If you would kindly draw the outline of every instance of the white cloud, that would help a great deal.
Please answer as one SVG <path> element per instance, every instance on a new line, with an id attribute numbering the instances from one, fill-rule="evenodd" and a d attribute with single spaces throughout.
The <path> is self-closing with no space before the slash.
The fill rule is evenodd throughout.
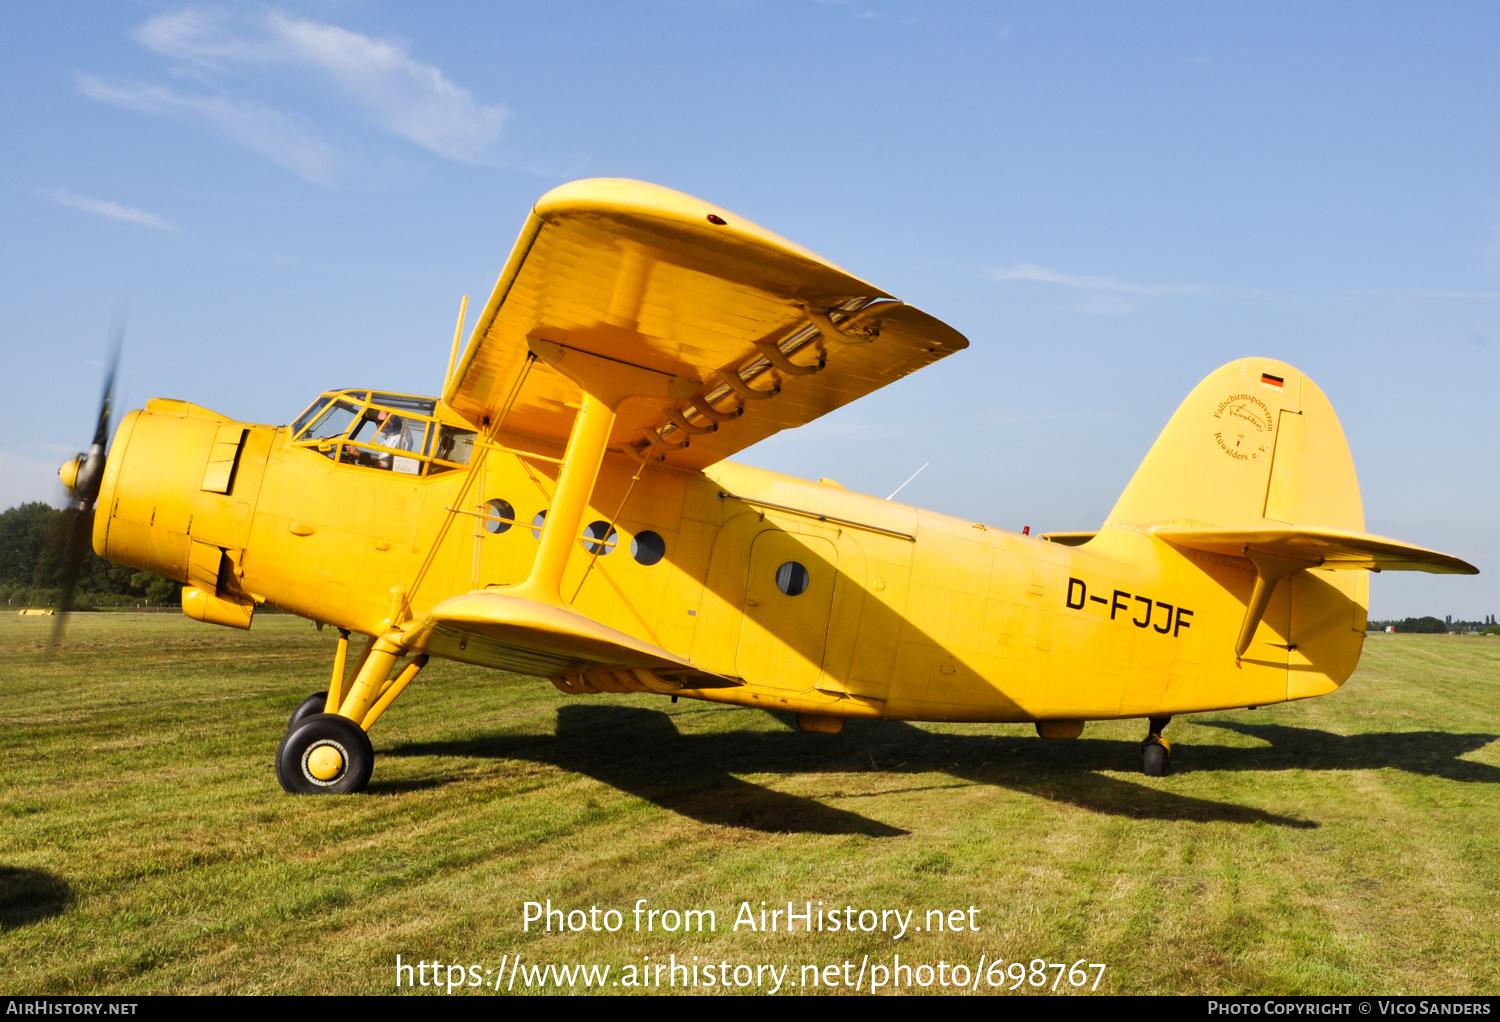
<path id="1" fill-rule="evenodd" d="M 182 230 L 178 226 L 149 212 L 104 200 L 91 199 L 77 194 L 63 188 L 41 190 L 42 194 L 62 204 L 106 217 L 140 224 L 157 229 L 176 232 Z"/>
<path id="2" fill-rule="evenodd" d="M 222 15 L 189 8 L 175 14 L 158 16 L 150 19 L 133 34 L 136 40 L 154 51 L 180 59 L 202 62 L 214 59 L 233 60 L 255 59 L 257 48 L 228 34 Z"/>
<path id="3" fill-rule="evenodd" d="M 483 105 L 434 66 L 413 59 L 402 44 L 370 37 L 333 25 L 272 13 L 247 24 L 218 13 L 194 8 L 149 19 L 133 35 L 144 47 L 179 62 L 173 73 L 202 83 L 205 91 L 196 95 L 166 86 L 110 83 L 90 76 L 78 76 L 79 88 L 89 97 L 137 111 L 192 120 L 313 182 L 333 184 L 345 160 L 308 115 L 284 112 L 240 94 L 258 87 L 272 86 L 285 90 L 288 70 L 316 84 L 312 99 L 325 106 L 330 95 L 380 130 L 447 159 L 470 163 L 487 163 L 511 112 L 502 105 Z"/>
<path id="4" fill-rule="evenodd" d="M 238 144 L 316 184 L 333 184 L 340 161 L 339 154 L 325 141 L 316 126 L 303 117 L 285 114 L 253 101 L 235 100 L 223 94 L 193 96 L 181 94 L 167 87 L 129 83 L 116 85 L 81 74 L 76 81 L 85 96 L 138 112 L 179 117 L 202 124 L 221 137 Z"/>
<path id="5" fill-rule="evenodd" d="M 510 112 L 505 106 L 477 104 L 471 93 L 452 82 L 438 68 L 412 59 L 401 45 L 365 36 L 333 25 L 271 14 L 260 25 L 261 35 L 249 38 L 234 37 L 223 19 L 192 9 L 177 14 L 154 17 L 137 30 L 136 39 L 156 52 L 209 69 L 281 65 L 314 72 L 330 81 L 346 99 L 361 107 L 379 127 L 447 158 L 475 163 L 496 140 Z"/>
<path id="6" fill-rule="evenodd" d="M 471 93 L 448 80 L 438 68 L 412 60 L 400 47 L 333 26 L 272 16 L 269 27 L 288 57 L 328 75 L 350 99 L 364 106 L 377 125 L 446 158 L 476 163 L 498 137 L 510 111 L 504 107 L 476 104 Z"/>
<path id="7" fill-rule="evenodd" d="M 1029 282 L 1044 283 L 1094 291 L 1117 292 L 1146 295 L 1191 294 L 1206 294 L 1217 293 L 1215 289 L 1175 285 L 1149 285 L 1133 284 L 1109 277 L 1062 273 L 1029 263 L 1017 263 L 1009 267 L 998 267 L 990 269 L 986 275 L 989 279 L 1004 282 Z"/>

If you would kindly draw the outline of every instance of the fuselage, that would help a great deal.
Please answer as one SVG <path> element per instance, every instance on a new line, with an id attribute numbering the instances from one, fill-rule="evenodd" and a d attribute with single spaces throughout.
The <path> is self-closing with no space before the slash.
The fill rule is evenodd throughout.
<path id="1" fill-rule="evenodd" d="M 964 721 L 1064 721 L 1148 716 L 1271 703 L 1329 692 L 1343 682 L 1358 660 L 1364 632 L 1365 574 L 1312 570 L 1278 589 L 1251 652 L 1237 659 L 1232 648 L 1255 577 L 1249 562 L 1177 549 L 1140 530 L 1107 525 L 1083 546 L 1069 546 L 727 461 L 699 471 L 640 463 L 612 450 L 595 483 L 582 535 L 563 576 L 562 595 L 574 610 L 744 685 L 685 693 L 697 697 L 816 715 Z M 436 437 L 473 429 L 439 405 L 427 413 L 428 433 L 399 452 L 307 441 L 308 415 L 294 428 L 240 423 L 184 402 L 155 401 L 123 420 L 110 455 L 96 515 L 94 546 L 101 556 L 231 597 L 263 603 L 348 630 L 377 635 L 459 593 L 523 582 L 538 549 L 538 527 L 554 493 L 562 449 L 524 438 L 500 438 L 472 474 L 467 457 L 445 465 L 435 452 Z M 450 659 L 527 672 L 526 660 L 486 645 L 448 645 L 427 651 Z"/>

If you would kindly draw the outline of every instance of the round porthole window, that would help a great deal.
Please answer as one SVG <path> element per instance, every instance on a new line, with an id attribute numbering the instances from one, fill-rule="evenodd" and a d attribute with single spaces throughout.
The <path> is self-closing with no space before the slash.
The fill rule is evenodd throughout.
<path id="1" fill-rule="evenodd" d="M 777 569 L 775 578 L 777 587 L 783 594 L 790 596 L 798 596 L 806 590 L 810 582 L 810 577 L 806 568 L 798 562 L 790 561 L 783 564 Z"/>
<path id="2" fill-rule="evenodd" d="M 514 521 L 514 509 L 508 502 L 502 499 L 492 499 L 486 503 L 486 517 L 484 521 L 485 529 L 492 534 L 502 534 L 510 529 Z"/>
<path id="3" fill-rule="evenodd" d="M 584 543 L 585 547 L 590 554 L 608 555 L 615 547 L 618 535 L 616 530 L 610 528 L 609 523 L 601 520 L 589 524 L 585 530 L 586 539 Z"/>
<path id="4" fill-rule="evenodd" d="M 640 564 L 646 566 L 654 565 L 661 561 L 665 554 L 665 541 L 660 535 L 653 531 L 646 530 L 637 534 L 631 542 L 631 555 Z"/>
<path id="5" fill-rule="evenodd" d="M 539 540 L 541 537 L 542 529 L 547 513 L 546 509 L 537 513 L 533 519 L 531 532 L 533 539 Z"/>

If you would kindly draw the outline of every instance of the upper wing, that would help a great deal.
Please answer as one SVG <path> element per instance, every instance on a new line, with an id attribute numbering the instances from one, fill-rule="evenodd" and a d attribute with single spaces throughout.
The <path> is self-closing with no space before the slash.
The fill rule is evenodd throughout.
<path id="1" fill-rule="evenodd" d="M 701 469 L 784 428 L 800 425 L 968 345 L 957 331 L 800 247 L 708 203 L 659 186 L 615 178 L 570 183 L 546 194 L 534 207 L 442 398 L 476 424 L 498 417 L 524 366 L 531 337 L 694 381 L 693 396 L 654 405 L 636 401 L 621 408 L 610 446 L 642 449 L 654 441 L 673 463 Z M 503 431 L 553 444 L 565 443 L 580 396 L 574 383 L 537 361 L 507 411 Z"/>
<path id="2" fill-rule="evenodd" d="M 1277 528 L 1222 529 L 1190 527 L 1160 526 L 1151 530 L 1155 536 L 1177 546 L 1228 556 L 1245 556 L 1248 551 L 1319 562 L 1319 566 L 1329 568 L 1384 570 L 1414 570 L 1432 573 L 1478 574 L 1478 569 L 1455 557 L 1377 535 L 1330 527 L 1300 526 Z"/>

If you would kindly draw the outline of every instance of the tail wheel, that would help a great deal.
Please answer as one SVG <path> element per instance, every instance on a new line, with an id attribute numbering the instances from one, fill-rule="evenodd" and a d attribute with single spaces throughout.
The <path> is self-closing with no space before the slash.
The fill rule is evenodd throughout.
<path id="1" fill-rule="evenodd" d="M 368 785 L 373 769 L 373 748 L 366 733 L 354 722 L 337 714 L 316 713 L 305 718 L 288 731 L 277 750 L 276 769 L 279 782 L 286 792 L 297 794 L 344 794 L 362 791 Z"/>
<path id="2" fill-rule="evenodd" d="M 1143 755 L 1144 775 L 1158 777 L 1166 776 L 1170 771 L 1170 751 L 1163 744 L 1153 741 L 1145 745 Z"/>
<path id="3" fill-rule="evenodd" d="M 299 703 L 290 716 L 287 726 L 288 731 L 295 729 L 302 721 L 315 714 L 324 713 L 327 697 L 327 692 L 315 692 Z"/>

